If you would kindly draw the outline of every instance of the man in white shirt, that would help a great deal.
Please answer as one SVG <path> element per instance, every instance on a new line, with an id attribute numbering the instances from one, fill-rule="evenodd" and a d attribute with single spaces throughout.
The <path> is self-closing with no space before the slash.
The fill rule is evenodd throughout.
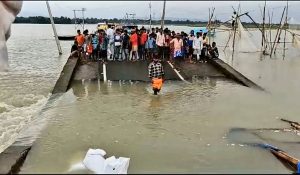
<path id="1" fill-rule="evenodd" d="M 162 32 L 162 30 L 161 28 L 157 34 L 156 43 L 156 44 L 158 48 L 158 55 L 159 59 L 162 59 L 163 55 L 163 48 L 165 44 L 165 36 Z"/>
<path id="2" fill-rule="evenodd" d="M 115 27 L 111 26 L 107 29 L 106 33 L 109 40 L 107 52 L 107 56 L 108 60 L 112 60 L 113 59 L 114 51 L 114 33 L 115 33 L 113 28 Z"/>
<path id="3" fill-rule="evenodd" d="M 196 37 L 194 37 L 193 43 L 194 55 L 196 55 L 196 61 L 199 61 L 201 52 L 203 39 L 202 38 L 201 34 L 198 32 L 197 31 Z"/>

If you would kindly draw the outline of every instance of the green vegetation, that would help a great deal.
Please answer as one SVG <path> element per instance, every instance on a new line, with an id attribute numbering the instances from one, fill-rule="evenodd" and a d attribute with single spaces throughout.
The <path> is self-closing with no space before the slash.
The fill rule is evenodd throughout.
<path id="1" fill-rule="evenodd" d="M 31 16 L 29 17 L 16 17 L 14 23 L 20 23 L 39 24 L 50 24 L 50 19 L 49 17 L 35 16 Z M 165 20 L 165 24 L 168 25 L 181 25 L 192 26 L 203 27 L 207 25 L 207 21 L 203 21 L 177 20 Z M 85 21 L 86 24 L 97 24 L 97 23 L 106 21 L 110 23 L 123 23 L 124 21 L 123 19 L 119 19 L 115 18 L 111 19 L 86 18 Z M 54 22 L 57 24 L 74 24 L 75 20 L 72 18 L 65 17 L 61 16 L 62 17 L 54 17 Z M 134 19 L 134 20 L 131 19 L 125 22 L 129 23 L 133 23 L 139 25 L 147 25 L 149 24 L 149 20 L 138 19 Z M 251 23 L 243 22 L 244 27 L 249 28 L 256 28 L 257 26 L 253 23 Z M 160 20 L 152 20 L 152 25 L 160 25 Z M 273 23 L 272 28 L 278 28 L 280 24 L 274 24 Z M 222 22 L 218 20 L 214 22 L 217 24 L 223 23 Z M 265 28 L 269 28 L 268 23 Z M 261 28 L 261 24 L 259 24 L 260 29 Z M 81 21 L 76 21 L 79 22 Z"/>

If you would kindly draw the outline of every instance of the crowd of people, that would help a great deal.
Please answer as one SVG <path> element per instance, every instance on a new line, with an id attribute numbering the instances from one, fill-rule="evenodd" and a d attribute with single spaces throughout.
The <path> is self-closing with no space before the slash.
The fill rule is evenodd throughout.
<path id="1" fill-rule="evenodd" d="M 205 63 L 209 59 L 214 59 L 219 57 L 218 50 L 214 41 L 211 46 L 209 43 L 209 38 L 207 37 L 207 33 L 195 32 L 193 30 L 188 34 L 184 32 L 178 33 L 171 31 L 168 28 L 162 29 L 158 27 L 146 30 L 143 26 L 141 29 L 136 28 L 129 31 L 121 29 L 114 29 L 114 26 L 111 26 L 105 30 L 101 29 L 94 33 L 89 33 L 89 30 L 84 30 L 82 34 L 80 30 L 77 30 L 77 34 L 73 45 L 71 51 L 74 54 L 80 54 L 82 59 L 89 61 L 100 61 L 104 62 L 111 61 L 128 61 L 151 60 L 155 57 L 166 62 L 168 60 L 172 62 L 177 59 L 180 60 L 187 60 L 192 63 L 201 62 Z"/>

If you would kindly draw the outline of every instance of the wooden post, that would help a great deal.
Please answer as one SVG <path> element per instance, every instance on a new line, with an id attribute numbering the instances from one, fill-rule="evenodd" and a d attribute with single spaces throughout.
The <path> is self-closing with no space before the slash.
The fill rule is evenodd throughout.
<path id="1" fill-rule="evenodd" d="M 55 37 L 56 42 L 58 49 L 59 55 L 62 55 L 62 50 L 59 42 L 58 37 L 55 26 L 51 11 L 50 6 L 48 1 L 46 1 L 46 3 L 48 11 L 50 18 L 50 19 L 52 26 Z"/>
<path id="2" fill-rule="evenodd" d="M 286 8 L 285 6 L 281 17 L 281 19 L 279 25 L 280 25 L 277 30 L 277 32 L 275 38 L 274 43 L 271 49 L 270 58 L 272 56 L 275 46 L 277 38 L 279 33 L 279 29 L 281 28 L 281 25 L 284 14 Z"/>
<path id="3" fill-rule="evenodd" d="M 164 0 L 163 9 L 161 21 L 161 27 L 163 30 L 164 26 L 164 22 L 165 14 L 166 0 Z"/>

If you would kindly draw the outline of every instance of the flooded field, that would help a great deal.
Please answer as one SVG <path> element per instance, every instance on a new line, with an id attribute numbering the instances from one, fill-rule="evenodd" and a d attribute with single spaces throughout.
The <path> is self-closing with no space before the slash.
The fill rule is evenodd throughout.
<path id="1" fill-rule="evenodd" d="M 14 141 L 19 132 L 33 120 L 38 125 L 47 119 L 47 125 L 41 133 L 30 153 L 20 173 L 75 173 L 80 171 L 70 171 L 71 166 L 81 161 L 89 148 L 100 148 L 105 150 L 109 156 L 121 156 L 131 158 L 129 169 L 129 173 L 246 173 L 289 173 L 290 171 L 268 151 L 234 142 L 228 138 L 228 132 L 233 128 L 288 128 L 288 124 L 281 122 L 280 117 L 298 121 L 300 110 L 298 106 L 300 95 L 299 87 L 300 63 L 300 52 L 289 45 L 285 59 L 282 58 L 282 49 L 278 49 L 277 56 L 270 60 L 269 56 L 261 57 L 260 53 L 237 53 L 232 57 L 230 52 L 221 52 L 228 36 L 225 32 L 217 33 L 216 41 L 220 47 L 221 58 L 255 82 L 266 89 L 266 93 L 248 88 L 226 79 L 214 79 L 210 78 L 194 79 L 192 84 L 186 84 L 180 81 L 167 81 L 159 96 L 153 96 L 149 84 L 140 82 L 113 82 L 106 84 L 102 82 L 86 80 L 72 83 L 71 89 L 66 93 L 51 98 L 43 108 L 68 55 L 71 42 L 61 42 L 65 54 L 61 57 L 55 57 L 57 51 L 52 36 L 50 25 L 13 25 L 13 37 L 9 43 L 10 60 L 11 70 L 0 74 L 2 92 L 0 97 L 4 107 L 0 108 L 0 118 L 7 122 L 1 123 L 2 133 L 5 139 L 0 138 L 0 144 L 3 148 Z M 263 131 L 260 135 L 266 142 L 274 144 L 296 157 L 300 158 L 299 144 L 289 142 L 300 142 L 300 136 L 290 132 Z M 69 35 L 68 31 L 73 31 L 73 25 L 58 25 L 58 32 Z M 34 26 L 43 29 L 49 33 L 41 36 L 29 34 Z M 27 31 L 23 34 L 29 37 L 22 40 L 23 44 L 19 42 L 21 29 Z M 22 132 L 25 136 L 34 133 L 34 128 Z M 39 49 L 39 43 L 46 43 L 50 46 Z M 234 141 L 251 139 L 235 136 Z M 172 27 L 179 32 L 186 27 Z M 20 49 L 30 44 L 30 49 Z M 15 108 L 13 112 L 7 105 Z M 24 105 L 18 105 L 23 99 Z M 27 109 L 33 112 L 28 114 Z"/>

